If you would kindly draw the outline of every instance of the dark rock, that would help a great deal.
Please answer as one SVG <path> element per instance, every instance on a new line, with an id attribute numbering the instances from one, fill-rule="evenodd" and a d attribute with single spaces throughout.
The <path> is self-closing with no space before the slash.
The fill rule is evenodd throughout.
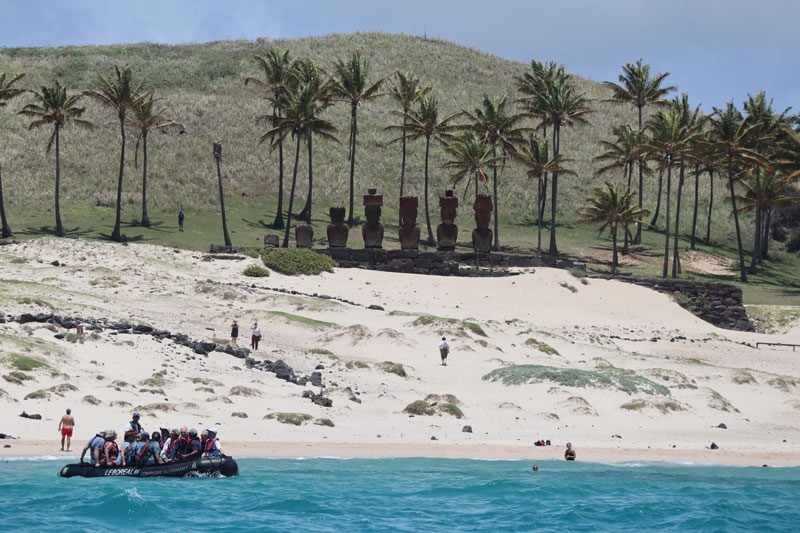
<path id="1" fill-rule="evenodd" d="M 58 333 L 54 335 L 54 338 L 61 340 L 65 338 L 65 334 L 63 333 Z"/>
<path id="2" fill-rule="evenodd" d="M 53 266 L 57 266 L 55 267 L 61 266 L 61 263 L 57 260 L 55 260 L 50 263 Z"/>
<path id="3" fill-rule="evenodd" d="M 436 436 L 432 436 L 430 440 L 435 441 L 437 441 L 438 440 Z"/>
<path id="4" fill-rule="evenodd" d="M 727 425 L 725 423 L 721 423 L 716 427 L 722 429 L 727 429 Z"/>
<path id="5" fill-rule="evenodd" d="M 233 412 L 231 415 L 231 417 L 242 418 L 248 418 L 248 415 L 244 412 Z"/>
<path id="6" fill-rule="evenodd" d="M 368 306 L 368 309 L 373 310 L 383 311 L 385 310 L 384 307 L 381 306 L 376 304 L 373 304 Z"/>
<path id="7" fill-rule="evenodd" d="M 148 334 L 152 332 L 153 328 L 150 326 L 142 324 L 138 324 L 138 325 L 133 326 L 132 331 L 137 333 Z"/>
<path id="8" fill-rule="evenodd" d="M 471 425 L 466 425 L 462 427 L 462 432 L 467 433 L 473 433 L 473 429 L 472 429 Z"/>
<path id="9" fill-rule="evenodd" d="M 711 442 L 709 449 L 715 450 L 720 448 L 719 447 L 715 442 Z"/>
<path id="10" fill-rule="evenodd" d="M 311 374 L 311 375 L 309 379 L 313 386 L 320 387 L 322 386 L 322 376 L 321 372 L 316 371 Z"/>

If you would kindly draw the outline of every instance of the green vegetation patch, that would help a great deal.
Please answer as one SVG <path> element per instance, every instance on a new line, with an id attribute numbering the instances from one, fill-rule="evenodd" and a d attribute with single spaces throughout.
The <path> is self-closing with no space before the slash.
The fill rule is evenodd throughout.
<path id="1" fill-rule="evenodd" d="M 371 368 L 369 364 L 363 361 L 360 361 L 356 360 L 354 361 L 348 361 L 345 366 L 348 369 L 366 369 Z"/>
<path id="2" fill-rule="evenodd" d="M 384 361 L 378 365 L 378 368 L 385 372 L 395 374 L 406 379 L 407 375 L 406 370 L 402 364 L 389 361 Z"/>
<path id="3" fill-rule="evenodd" d="M 730 412 L 739 413 L 740 411 L 732 405 L 729 401 L 716 391 L 709 389 L 709 403 L 708 405 L 714 409 L 726 412 Z"/>
<path id="4" fill-rule="evenodd" d="M 670 396 L 669 389 L 646 378 L 629 371 L 615 368 L 605 368 L 593 370 L 568 369 L 541 365 L 514 365 L 494 370 L 483 376 L 484 381 L 500 381 L 506 385 L 517 385 L 531 383 L 551 382 L 564 387 L 609 389 L 622 391 L 628 394 L 641 393 L 652 395 Z"/>
<path id="5" fill-rule="evenodd" d="M 734 373 L 732 379 L 733 383 L 738 384 L 756 384 L 758 383 L 754 376 L 748 371 L 744 369 L 737 369 Z"/>
<path id="6" fill-rule="evenodd" d="M 314 319 L 300 315 L 293 314 L 281 311 L 276 311 L 272 310 L 266 312 L 270 315 L 282 318 L 289 322 L 317 329 L 339 328 L 340 326 L 334 323 Z"/>
<path id="7" fill-rule="evenodd" d="M 249 387 L 238 385 L 240 386 L 235 386 L 230 389 L 230 395 L 235 396 L 256 397 L 260 397 L 261 393 L 259 390 Z"/>
<path id="8" fill-rule="evenodd" d="M 160 388 L 166 386 L 167 382 L 162 372 L 155 373 L 149 378 L 142 380 L 139 384 L 144 387 L 156 387 Z"/>
<path id="9" fill-rule="evenodd" d="M 313 348 L 306 350 L 306 354 L 322 355 L 331 358 L 336 358 L 335 354 L 329 350 L 324 348 Z"/>
<path id="10" fill-rule="evenodd" d="M 746 307 L 748 316 L 757 331 L 768 333 L 777 333 L 784 330 L 795 322 L 800 320 L 800 307 L 794 306 L 752 305 Z"/>
<path id="11" fill-rule="evenodd" d="M 666 398 L 664 399 L 636 399 L 625 403 L 620 406 L 623 409 L 633 411 L 641 411 L 647 409 L 655 409 L 664 414 L 680 411 L 686 411 L 685 407 L 675 400 L 670 398 Z"/>
<path id="12" fill-rule="evenodd" d="M 547 344 L 534 338 L 529 338 L 525 341 L 525 345 L 532 347 L 543 353 L 550 355 L 560 355 L 559 352 Z"/>
<path id="13" fill-rule="evenodd" d="M 270 271 L 267 269 L 258 265 L 251 265 L 246 267 L 242 273 L 244 276 L 253 277 L 267 277 L 270 275 Z"/>
<path id="14" fill-rule="evenodd" d="M 317 425 L 328 427 L 335 427 L 335 425 L 331 419 L 327 418 L 319 418 L 315 419 L 314 424 Z"/>
<path id="15" fill-rule="evenodd" d="M 216 386 L 220 387 L 224 384 L 221 382 L 213 379 L 202 377 L 192 377 L 187 379 L 195 384 L 200 384 L 208 386 Z"/>
<path id="16" fill-rule="evenodd" d="M 92 395 L 87 395 L 82 398 L 82 402 L 92 405 L 97 405 L 101 404 L 101 401 L 94 396 Z"/>
<path id="17" fill-rule="evenodd" d="M 7 357 L 7 361 L 10 366 L 20 371 L 31 371 L 40 368 L 45 368 L 49 366 L 46 362 L 36 358 L 20 354 L 12 353 Z"/>
<path id="18" fill-rule="evenodd" d="M 262 254 L 262 260 L 266 266 L 270 269 L 285 275 L 318 275 L 324 272 L 332 272 L 337 265 L 335 261 L 328 256 L 313 251 L 313 250 L 301 248 L 279 248 Z"/>
<path id="19" fill-rule="evenodd" d="M 263 418 L 269 420 L 276 420 L 280 423 L 299 426 L 315 418 L 307 413 L 282 412 L 278 412 L 276 413 L 271 413 L 264 416 Z"/>
<path id="20" fill-rule="evenodd" d="M 3 379 L 10 383 L 18 385 L 23 385 L 25 381 L 34 380 L 34 378 L 23 372 L 19 371 L 13 371 L 3 376 Z"/>
<path id="21" fill-rule="evenodd" d="M 138 406 L 135 408 L 137 411 L 156 412 L 172 412 L 177 411 L 177 407 L 173 404 L 168 402 L 157 402 Z"/>
<path id="22" fill-rule="evenodd" d="M 769 379 L 767 383 L 771 386 L 775 388 L 784 392 L 791 392 L 792 389 L 800 384 L 800 380 L 796 378 L 791 377 L 787 376 L 777 376 Z"/>
<path id="23" fill-rule="evenodd" d="M 669 386 L 676 388 L 689 389 L 695 389 L 697 388 L 692 379 L 680 372 L 670 369 L 658 368 L 654 368 L 643 371 L 644 374 L 656 380 L 667 382 Z"/>
<path id="24" fill-rule="evenodd" d="M 417 416 L 432 416 L 436 414 L 442 415 L 443 414 L 453 416 L 458 419 L 464 418 L 464 413 L 457 404 L 461 403 L 455 396 L 450 394 L 442 395 L 430 394 L 423 400 L 418 400 L 409 404 L 404 408 L 403 412 Z M 444 399 L 451 399 L 455 401 L 441 401 Z"/>
<path id="25" fill-rule="evenodd" d="M 34 298 L 27 296 L 23 296 L 16 299 L 19 304 L 28 305 L 36 305 L 42 307 L 47 308 L 51 310 L 55 309 L 55 306 L 49 302 L 46 301 L 39 298 Z"/>
<path id="26" fill-rule="evenodd" d="M 453 318 L 425 314 L 419 316 L 412 322 L 411 326 L 432 326 L 438 328 L 438 333 L 447 333 L 458 336 L 465 336 L 466 332 L 483 337 L 489 337 L 480 325 L 472 321 L 464 320 Z"/>

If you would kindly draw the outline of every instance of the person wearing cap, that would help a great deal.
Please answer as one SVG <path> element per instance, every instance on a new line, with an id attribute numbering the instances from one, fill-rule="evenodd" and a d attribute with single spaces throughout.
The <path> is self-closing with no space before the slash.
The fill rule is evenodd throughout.
<path id="1" fill-rule="evenodd" d="M 116 443 L 117 433 L 112 430 L 106 431 L 105 440 L 101 453 L 99 453 L 94 466 L 113 466 L 118 463 L 119 449 Z"/>
<path id="2" fill-rule="evenodd" d="M 139 422 L 140 416 L 140 412 L 132 412 L 132 419 L 126 426 L 124 434 L 124 440 L 130 443 L 134 442 L 136 435 L 142 432 L 142 427 Z"/>
<path id="3" fill-rule="evenodd" d="M 217 435 L 217 430 L 214 428 L 210 428 L 205 431 L 207 437 L 203 445 L 203 457 L 220 457 L 223 455 Z"/>
<path id="4" fill-rule="evenodd" d="M 189 440 L 183 453 L 178 456 L 180 460 L 190 460 L 199 458 L 202 454 L 202 446 L 196 429 L 192 428 L 188 430 Z"/>
<path id="5" fill-rule="evenodd" d="M 89 452 L 91 464 L 96 464 L 100 451 L 104 447 L 106 432 L 104 431 L 100 431 L 88 441 L 86 446 L 82 450 L 79 463 L 83 463 L 87 451 Z"/>

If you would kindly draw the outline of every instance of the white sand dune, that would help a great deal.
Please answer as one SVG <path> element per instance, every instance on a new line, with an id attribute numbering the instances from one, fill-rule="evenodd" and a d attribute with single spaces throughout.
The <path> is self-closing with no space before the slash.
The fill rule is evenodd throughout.
<path id="1" fill-rule="evenodd" d="M 134 407 L 146 407 L 142 421 L 145 428 L 220 425 L 222 441 L 236 454 L 268 456 L 338 455 L 355 456 L 558 457 L 566 440 L 574 443 L 582 460 L 687 460 L 744 464 L 800 464 L 800 357 L 789 348 L 753 347 L 757 341 L 800 343 L 800 324 L 777 336 L 719 330 L 687 312 L 665 295 L 622 282 L 578 279 L 564 271 L 542 268 L 503 278 L 446 278 L 343 269 L 316 277 L 247 278 L 240 273 L 251 261 L 205 261 L 202 254 L 152 246 L 46 239 L 0 247 L 0 309 L 4 313 L 43 312 L 126 321 L 184 333 L 197 340 L 226 342 L 233 318 L 241 324 L 240 346 L 249 345 L 249 325 L 257 319 L 264 338 L 256 359 L 283 359 L 299 373 L 309 375 L 319 364 L 334 407 L 324 408 L 300 396 L 307 389 L 278 379 L 271 373 L 246 369 L 243 361 L 217 351 L 205 357 L 172 342 L 143 335 L 87 334 L 80 343 L 53 338 L 59 329 L 46 324 L 0 324 L 0 375 L 11 376 L 13 358 L 25 354 L 49 365 L 22 373 L 32 379 L 16 383 L 0 377 L 0 431 L 24 440 L 2 441 L 1 456 L 50 453 L 58 449 L 56 427 L 64 408 L 71 407 L 77 420 L 75 449 L 96 431 L 110 426 L 120 430 Z M 452 394 L 460 401 L 463 418 L 441 413 L 411 416 L 403 408 L 432 394 Z M 519 377 L 526 370 L 518 365 L 528 365 L 530 382 L 512 384 L 482 379 L 488 373 L 502 368 Z M 298 427 L 263 417 L 279 412 L 306 413 L 312 418 Z M 441 366 L 436 346 L 441 334 L 451 339 L 449 365 Z M 384 362 L 403 364 L 406 377 L 390 372 Z M 55 387 L 41 399 L 25 399 L 26 394 Z M 549 438 L 555 446 L 534 449 L 532 441 Z M 41 421 L 19 418 L 21 411 L 42 414 Z M 280 293 L 271 289 L 286 289 L 327 298 Z M 320 419 L 330 419 L 336 427 L 314 424 Z M 721 450 L 704 449 L 713 440 Z M 58 390 L 66 382 L 78 390 Z"/>

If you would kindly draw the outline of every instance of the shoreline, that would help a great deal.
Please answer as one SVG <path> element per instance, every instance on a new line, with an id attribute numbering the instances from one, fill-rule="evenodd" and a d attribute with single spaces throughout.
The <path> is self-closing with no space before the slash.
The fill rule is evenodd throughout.
<path id="1" fill-rule="evenodd" d="M 314 442 L 254 442 L 229 442 L 224 444 L 225 453 L 237 458 L 288 459 L 328 458 L 354 459 L 424 458 L 443 459 L 562 461 L 564 447 L 560 446 L 535 447 L 531 445 L 480 444 L 406 443 L 392 442 L 378 443 Z M 761 467 L 765 465 L 785 467 L 800 467 L 800 453 L 770 453 L 717 449 L 651 449 L 584 447 L 577 446 L 578 462 L 601 463 L 666 463 L 705 466 Z M 11 448 L 0 448 L 0 462 L 11 457 L 78 457 L 83 446 L 68 452 L 59 452 L 56 442 L 15 439 L 0 441 L 3 445 L 11 443 Z"/>

